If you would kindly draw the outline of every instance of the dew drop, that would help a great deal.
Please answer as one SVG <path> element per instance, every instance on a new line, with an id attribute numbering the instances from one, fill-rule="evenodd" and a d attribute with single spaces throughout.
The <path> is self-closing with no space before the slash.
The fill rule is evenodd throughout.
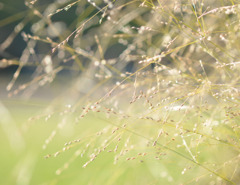
<path id="1" fill-rule="evenodd" d="M 68 6 L 64 7 L 64 10 L 67 11 L 71 8 L 71 5 L 66 5 Z"/>

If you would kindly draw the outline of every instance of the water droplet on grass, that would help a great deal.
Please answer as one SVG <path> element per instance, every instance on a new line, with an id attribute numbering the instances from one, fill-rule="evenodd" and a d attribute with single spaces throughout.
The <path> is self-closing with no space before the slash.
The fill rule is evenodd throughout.
<path id="1" fill-rule="evenodd" d="M 71 8 L 71 5 L 66 5 L 68 6 L 64 7 L 64 10 L 67 11 Z"/>

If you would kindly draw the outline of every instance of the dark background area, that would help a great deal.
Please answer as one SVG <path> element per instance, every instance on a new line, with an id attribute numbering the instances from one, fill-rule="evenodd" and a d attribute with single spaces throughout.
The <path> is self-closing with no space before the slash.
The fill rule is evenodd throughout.
<path id="1" fill-rule="evenodd" d="M 0 3 L 0 60 L 5 59 L 10 60 L 14 60 L 19 61 L 22 54 L 27 45 L 23 38 L 22 33 L 33 35 L 31 28 L 34 23 L 41 19 L 32 13 L 35 7 L 38 11 L 42 13 L 49 4 L 54 1 L 49 0 L 45 0 L 37 1 L 32 9 L 26 6 L 24 0 L 2 0 Z M 7 85 L 12 79 L 14 74 L 18 67 L 17 63 L 9 66 L 0 65 L 0 97 L 2 98 L 6 97 L 8 93 L 6 89 Z M 30 81 L 33 77 L 34 72 L 38 65 L 32 65 L 27 65 L 22 68 L 20 75 L 15 84 L 13 89 L 26 82 Z M 52 21 L 62 21 L 69 24 L 71 23 L 71 19 L 74 15 L 74 8 L 66 12 L 60 13 L 52 17 Z M 14 35 L 15 30 L 17 25 L 25 20 L 26 20 L 22 30 L 15 34 L 14 38 L 11 43 L 6 49 L 1 47 L 9 36 Z M 64 70 L 59 73 L 59 76 L 64 76 L 64 78 L 58 78 L 57 84 L 60 86 L 68 81 L 70 76 L 68 70 Z M 50 48 L 49 44 L 46 48 L 46 44 L 39 42 L 36 48 L 36 54 L 47 53 L 45 50 L 52 52 L 48 49 Z M 51 98 L 55 93 L 50 93 L 51 89 L 48 87 L 52 85 L 50 84 L 44 88 L 40 88 L 41 90 L 36 94 L 48 94 Z M 37 62 L 31 59 L 34 64 Z"/>

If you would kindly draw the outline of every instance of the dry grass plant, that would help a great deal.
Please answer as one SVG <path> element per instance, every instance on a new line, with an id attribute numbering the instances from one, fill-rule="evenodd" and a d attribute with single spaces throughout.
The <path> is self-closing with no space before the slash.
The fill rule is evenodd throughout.
<path id="1" fill-rule="evenodd" d="M 69 169 L 77 158 L 85 156 L 82 167 L 87 168 L 90 163 L 94 163 L 102 153 L 113 153 L 111 160 L 114 164 L 125 163 L 135 164 L 142 163 L 159 163 L 166 167 L 166 173 L 159 172 L 168 183 L 199 184 L 236 184 L 240 183 L 239 172 L 240 96 L 239 26 L 240 6 L 239 2 L 232 0 L 228 1 L 180 0 L 176 1 L 144 0 L 123 1 L 97 0 L 80 0 L 76 1 L 60 0 L 43 3 L 38 0 L 25 2 L 28 8 L 26 12 L 34 18 L 31 28 L 31 33 L 22 32 L 23 27 L 30 21 L 29 17 L 23 19 L 5 41 L 0 45 L 1 51 L 5 50 L 17 34 L 21 34 L 27 45 L 20 59 L 1 59 L 0 64 L 2 68 L 11 65 L 19 65 L 7 88 L 10 97 L 20 94 L 26 97 L 30 97 L 42 86 L 54 82 L 60 72 L 66 70 L 75 74 L 71 87 L 53 100 L 43 112 L 31 117 L 25 127 L 29 127 L 37 120 L 50 120 L 54 116 L 59 116 L 61 120 L 46 140 L 43 149 L 47 148 L 55 136 L 69 125 L 81 125 L 82 131 L 77 139 L 70 136 L 64 147 L 52 154 L 46 154 L 46 158 L 55 157 L 64 152 L 72 153 L 72 157 L 63 162 L 63 167 L 56 170 L 57 176 Z M 23 68 L 29 66 L 36 66 L 34 77 L 26 83 L 16 87 L 15 83 Z M 193 175 L 186 181 L 182 180 L 187 173 Z M 178 169 L 174 177 L 170 166 Z M 163 182 L 156 177 L 156 184 Z"/>

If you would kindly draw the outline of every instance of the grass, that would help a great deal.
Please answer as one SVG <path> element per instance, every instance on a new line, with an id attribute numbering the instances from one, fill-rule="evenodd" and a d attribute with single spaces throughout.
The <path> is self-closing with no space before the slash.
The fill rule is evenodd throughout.
<path id="1" fill-rule="evenodd" d="M 171 1 L 107 1 L 61 1 L 43 2 L 37 1 L 25 2 L 27 8 L 21 12 L 15 12 L 15 15 L 29 14 L 28 19 L 20 16 L 15 28 L 0 46 L 0 51 L 4 56 L 0 62 L 0 66 L 4 68 L 15 66 L 15 71 L 5 88 L 10 99 L 3 99 L 0 108 L 3 118 L 1 132 L 2 147 L 5 152 L 0 157 L 4 168 L 1 172 L 3 177 L 1 184 L 212 184 L 239 184 L 239 133 L 239 118 L 240 114 L 239 83 L 240 66 L 239 53 L 239 1 L 197 1 L 191 0 Z M 26 47 L 22 52 L 20 57 L 10 57 L 12 45 L 20 34 L 26 43 Z M 16 15 L 0 20 L 0 26 L 10 25 L 18 20 Z M 24 74 L 24 70 L 31 70 L 32 76 Z"/>

